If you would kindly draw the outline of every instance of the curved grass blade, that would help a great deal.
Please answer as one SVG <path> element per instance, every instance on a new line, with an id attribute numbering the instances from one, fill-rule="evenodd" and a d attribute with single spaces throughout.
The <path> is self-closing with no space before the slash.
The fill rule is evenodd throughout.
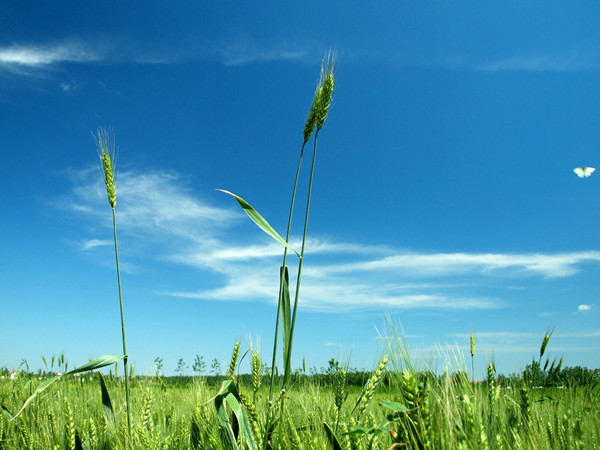
<path id="1" fill-rule="evenodd" d="M 100 379 L 102 403 L 104 408 L 106 418 L 111 420 L 114 416 L 114 412 L 112 404 L 108 390 L 102 373 L 98 372 L 99 379 Z"/>
<path id="2" fill-rule="evenodd" d="M 237 420 L 239 427 L 239 431 L 245 441 L 246 445 L 249 450 L 258 450 L 258 447 L 253 436 L 248 418 L 240 403 L 240 397 L 235 383 L 231 380 L 225 380 L 222 384 L 221 388 L 214 398 L 215 405 L 220 423 L 225 432 L 231 448 L 238 449 L 236 434 L 232 428 L 232 424 L 228 416 L 227 405 Z"/>
<path id="3" fill-rule="evenodd" d="M 9 417 L 11 421 L 14 420 L 14 417 L 8 409 L 2 404 L 1 406 L 0 404 L 0 410 L 1 408 L 8 417 Z"/>
<path id="4" fill-rule="evenodd" d="M 326 422 L 323 422 L 324 428 L 328 439 L 332 446 L 333 450 L 343 450 L 341 445 L 333 430 L 331 428 Z"/>
<path id="5" fill-rule="evenodd" d="M 287 267 L 280 267 L 280 284 L 282 291 L 279 297 L 283 332 L 282 338 L 283 342 L 284 368 L 284 376 L 289 376 L 289 360 L 288 356 L 290 335 L 291 331 L 291 305 L 289 289 L 289 276 Z"/>
<path id="6" fill-rule="evenodd" d="M 245 200 L 238 196 L 226 190 L 221 189 L 217 189 L 217 190 L 232 196 L 236 199 L 247 215 L 254 221 L 257 226 L 274 239 L 296 254 L 299 258 L 301 256 L 285 241 L 259 213 L 249 204 Z"/>
<path id="7" fill-rule="evenodd" d="M 383 407 L 391 410 L 394 414 L 403 413 L 407 413 L 411 411 L 411 409 L 405 405 L 405 404 L 389 400 L 384 400 L 378 404 Z"/>
<path id="8" fill-rule="evenodd" d="M 52 384 L 64 376 L 84 372 L 90 371 L 114 364 L 123 359 L 125 356 L 109 355 L 103 355 L 81 366 L 64 373 L 64 374 L 56 376 L 41 383 L 35 390 L 31 396 L 27 399 L 22 407 L 12 420 L 15 420 L 37 396 L 45 390 Z"/>

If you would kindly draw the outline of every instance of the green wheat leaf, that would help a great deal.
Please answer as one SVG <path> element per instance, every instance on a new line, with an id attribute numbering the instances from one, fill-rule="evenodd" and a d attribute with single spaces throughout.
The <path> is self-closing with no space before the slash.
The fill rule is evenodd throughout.
<path id="1" fill-rule="evenodd" d="M 113 413 L 114 413 L 112 404 L 108 390 L 102 373 L 98 372 L 101 388 L 101 395 L 103 407 L 104 407 L 105 415 L 108 418 L 113 418 Z"/>
<path id="2" fill-rule="evenodd" d="M 227 380 L 223 382 L 220 390 L 214 398 L 214 403 L 221 426 L 224 430 L 227 438 L 232 449 L 239 448 L 237 444 L 237 437 L 233 430 L 231 421 L 227 413 L 227 405 L 235 417 L 238 423 L 240 432 L 244 438 L 247 446 L 249 450 L 259 450 L 254 438 L 248 418 L 240 402 L 240 397 L 235 383 L 231 380 Z"/>
<path id="3" fill-rule="evenodd" d="M 339 441 L 334 432 L 329 425 L 325 422 L 323 422 L 323 424 L 327 437 L 333 448 L 333 450 L 343 450 L 343 449 Z"/>
<path id="4" fill-rule="evenodd" d="M 282 312 L 281 318 L 282 322 L 283 332 L 282 336 L 283 340 L 284 370 L 284 375 L 288 376 L 290 369 L 290 363 L 288 355 L 291 330 L 291 309 L 289 287 L 289 276 L 287 267 L 280 267 L 280 278 L 282 290 L 279 297 L 280 301 L 280 308 Z"/>
<path id="5" fill-rule="evenodd" d="M 125 356 L 109 355 L 103 355 L 79 367 L 60 375 L 56 376 L 41 383 L 35 390 L 31 396 L 27 399 L 22 407 L 12 420 L 15 420 L 37 396 L 62 377 L 68 375 L 72 375 L 77 373 L 86 372 L 114 364 L 123 359 Z"/>
<path id="6" fill-rule="evenodd" d="M 285 241 L 259 213 L 249 204 L 245 200 L 238 196 L 226 190 L 221 189 L 217 189 L 217 190 L 232 196 L 236 199 L 245 212 L 255 223 L 261 229 L 270 236 L 293 252 L 299 257 L 301 256 Z"/>

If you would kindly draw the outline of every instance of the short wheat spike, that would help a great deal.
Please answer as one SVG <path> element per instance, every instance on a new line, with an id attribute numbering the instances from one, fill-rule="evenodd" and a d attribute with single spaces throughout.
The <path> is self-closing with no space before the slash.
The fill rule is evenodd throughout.
<path id="1" fill-rule="evenodd" d="M 529 425 L 531 418 L 531 402 L 529 392 L 526 384 L 523 384 L 520 389 L 520 407 L 522 415 L 522 421 L 524 426 L 526 427 Z"/>
<path id="2" fill-rule="evenodd" d="M 257 442 L 258 447 L 261 448 L 262 446 L 262 437 L 261 430 L 262 426 L 258 412 L 254 404 L 244 395 L 242 391 L 239 391 L 238 394 L 239 394 L 240 402 L 244 408 L 247 414 L 253 434 Z"/>
<path id="3" fill-rule="evenodd" d="M 540 361 L 543 356 L 545 352 L 547 345 L 552 334 L 552 332 L 550 329 L 545 335 L 542 342 L 540 349 Z"/>
<path id="4" fill-rule="evenodd" d="M 98 445 L 98 438 L 97 429 L 93 418 L 91 417 L 90 416 L 88 424 L 89 423 L 90 440 L 92 447 L 92 448 L 96 448 Z"/>
<path id="5" fill-rule="evenodd" d="M 312 104 L 308 115 L 306 121 L 303 133 L 304 143 L 305 144 L 308 142 L 316 126 L 316 120 L 318 112 L 320 105 L 320 99 L 322 88 L 320 85 L 316 88 Z"/>
<path id="6" fill-rule="evenodd" d="M 234 347 L 230 364 L 227 374 L 227 378 L 232 379 L 234 378 L 236 368 L 239 355 L 240 346 L 240 342 L 236 340 Z"/>
<path id="7" fill-rule="evenodd" d="M 409 407 L 417 407 L 419 400 L 419 392 L 417 380 L 413 372 L 406 369 L 404 369 L 402 373 L 401 379 L 402 381 L 401 385 L 402 391 L 403 396 L 406 403 Z"/>
<path id="8" fill-rule="evenodd" d="M 336 375 L 336 381 L 334 389 L 334 409 L 335 415 L 336 431 L 339 421 L 341 408 L 347 396 L 346 389 L 346 380 L 347 374 L 346 370 L 340 370 Z"/>
<path id="9" fill-rule="evenodd" d="M 286 414 L 286 417 L 289 429 L 289 433 L 290 447 L 293 450 L 304 450 L 301 439 L 291 418 L 289 414 Z"/>
<path id="10" fill-rule="evenodd" d="M 143 408 L 142 412 L 143 416 L 143 421 L 142 426 L 149 431 L 151 437 L 154 435 L 154 425 L 152 415 L 152 408 L 153 398 L 151 390 L 148 388 L 146 388 L 146 392 L 144 400 Z"/>
<path id="11" fill-rule="evenodd" d="M 153 397 L 150 389 L 146 388 L 145 394 L 142 407 L 142 423 L 137 425 L 138 435 L 146 450 L 150 450 L 157 448 L 154 430 L 154 425 L 152 415 L 152 409 Z"/>
<path id="12" fill-rule="evenodd" d="M 256 396 L 259 389 L 262 383 L 262 372 L 260 356 L 258 353 L 254 352 L 252 355 L 252 381 L 254 402 L 256 403 Z"/>
<path id="13" fill-rule="evenodd" d="M 115 149 L 114 138 L 109 131 L 104 128 L 100 128 L 97 132 L 96 141 L 98 152 L 102 165 L 102 169 L 108 197 L 109 204 L 112 208 L 116 208 L 116 187 L 114 178 L 115 166 Z"/>
<path id="14" fill-rule="evenodd" d="M 494 448 L 498 450 L 504 450 L 504 442 L 501 435 L 500 434 L 496 434 L 496 444 Z"/>
<path id="15" fill-rule="evenodd" d="M 465 435 L 469 438 L 475 434 L 476 427 L 475 418 L 475 413 L 474 406 L 469 397 L 468 394 L 464 394 L 462 398 L 462 404 L 464 412 L 464 425 Z"/>
<path id="16" fill-rule="evenodd" d="M 359 406 L 359 410 L 357 420 L 364 413 L 372 398 L 378 385 L 383 377 L 385 368 L 387 364 L 389 356 L 385 355 L 380 362 L 377 368 L 373 374 L 366 383 L 364 391 L 361 398 L 359 400 L 357 406 Z"/>
<path id="17" fill-rule="evenodd" d="M 66 396 L 63 398 L 64 410 L 64 416 L 66 424 L 67 446 L 68 450 L 75 450 L 76 446 L 76 432 L 74 423 L 72 410 L 69 402 Z"/>

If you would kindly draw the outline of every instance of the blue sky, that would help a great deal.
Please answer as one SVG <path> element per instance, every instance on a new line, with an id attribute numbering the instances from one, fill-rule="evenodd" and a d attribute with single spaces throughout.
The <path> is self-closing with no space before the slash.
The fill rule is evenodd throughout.
<path id="1" fill-rule="evenodd" d="M 227 364 L 235 340 L 260 345 L 265 361 L 271 358 L 281 248 L 252 224 L 232 199 L 215 188 L 229 189 L 249 201 L 283 234 L 304 124 L 325 52 L 338 51 L 337 83 L 330 115 L 321 131 L 294 349 L 294 366 L 322 367 L 331 357 L 368 370 L 381 358 L 389 318 L 403 327 L 416 365 L 430 360 L 443 369 L 445 359 L 468 358 L 469 333 L 476 335 L 478 374 L 492 359 L 504 374 L 521 370 L 537 355 L 544 332 L 555 329 L 547 351 L 569 365 L 600 366 L 598 174 L 580 180 L 572 168 L 599 165 L 600 124 L 600 35 L 598 2 L 370 2 L 255 2 L 105 2 L 89 5 L 73 1 L 56 4 L 7 2 L 0 5 L 0 142 L 3 215 L 0 276 L 1 326 L 5 336 L 0 363 L 14 369 L 25 357 L 33 370 L 42 366 L 42 357 L 64 352 L 72 367 L 101 354 L 119 354 L 121 346 L 110 209 L 103 186 L 92 133 L 102 126 L 113 128 L 117 146 L 117 214 L 128 348 L 137 373 L 151 373 L 156 356 L 163 358 L 165 373 L 172 373 L 181 356 L 191 366 L 195 354 Z M 308 165 L 305 158 L 299 205 L 304 203 Z M 292 240 L 297 243 L 303 230 L 296 220 Z"/>

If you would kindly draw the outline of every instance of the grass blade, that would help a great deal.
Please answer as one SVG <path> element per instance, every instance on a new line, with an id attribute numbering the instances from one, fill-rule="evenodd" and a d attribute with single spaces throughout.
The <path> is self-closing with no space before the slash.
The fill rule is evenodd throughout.
<path id="1" fill-rule="evenodd" d="M 102 373 L 98 372 L 101 388 L 101 392 L 102 402 L 105 412 L 105 417 L 112 419 L 114 412 L 112 404 L 108 390 Z"/>
<path id="2" fill-rule="evenodd" d="M 7 408 L 2 404 L 0 407 L 8 417 L 9 417 L 11 421 L 15 418 Z"/>
<path id="3" fill-rule="evenodd" d="M 272 227 L 253 207 L 240 197 L 226 190 L 221 189 L 217 189 L 217 190 L 232 196 L 235 198 L 246 213 L 255 223 L 261 229 L 270 236 L 293 252 L 298 256 L 300 256 Z"/>
<path id="4" fill-rule="evenodd" d="M 48 388 L 52 384 L 64 376 L 78 373 L 91 371 L 110 365 L 114 364 L 124 358 L 124 356 L 110 355 L 103 355 L 79 367 L 65 373 L 44 381 L 37 387 L 31 396 L 27 399 L 22 407 L 12 420 L 16 419 L 38 395 Z"/>
<path id="5" fill-rule="evenodd" d="M 282 325 L 283 331 L 282 337 L 283 341 L 284 369 L 284 375 L 288 373 L 289 358 L 288 357 L 288 349 L 291 330 L 291 305 L 289 289 L 289 276 L 287 267 L 282 267 L 280 270 L 280 284 L 282 291 L 279 296 L 280 304 Z"/>
<path id="6" fill-rule="evenodd" d="M 323 422 L 324 427 L 327 437 L 329 441 L 332 445 L 333 450 L 343 450 L 341 445 L 335 434 L 329 425 L 325 422 Z"/>
<path id="7" fill-rule="evenodd" d="M 227 407 L 228 405 L 239 425 L 239 431 L 246 443 L 249 450 L 258 450 L 258 447 L 253 436 L 248 418 L 240 403 L 240 397 L 235 383 L 231 380 L 227 380 L 222 383 L 221 388 L 214 399 L 218 417 L 221 425 L 224 429 L 229 442 L 232 449 L 238 449 L 237 440 L 228 415 Z"/>

